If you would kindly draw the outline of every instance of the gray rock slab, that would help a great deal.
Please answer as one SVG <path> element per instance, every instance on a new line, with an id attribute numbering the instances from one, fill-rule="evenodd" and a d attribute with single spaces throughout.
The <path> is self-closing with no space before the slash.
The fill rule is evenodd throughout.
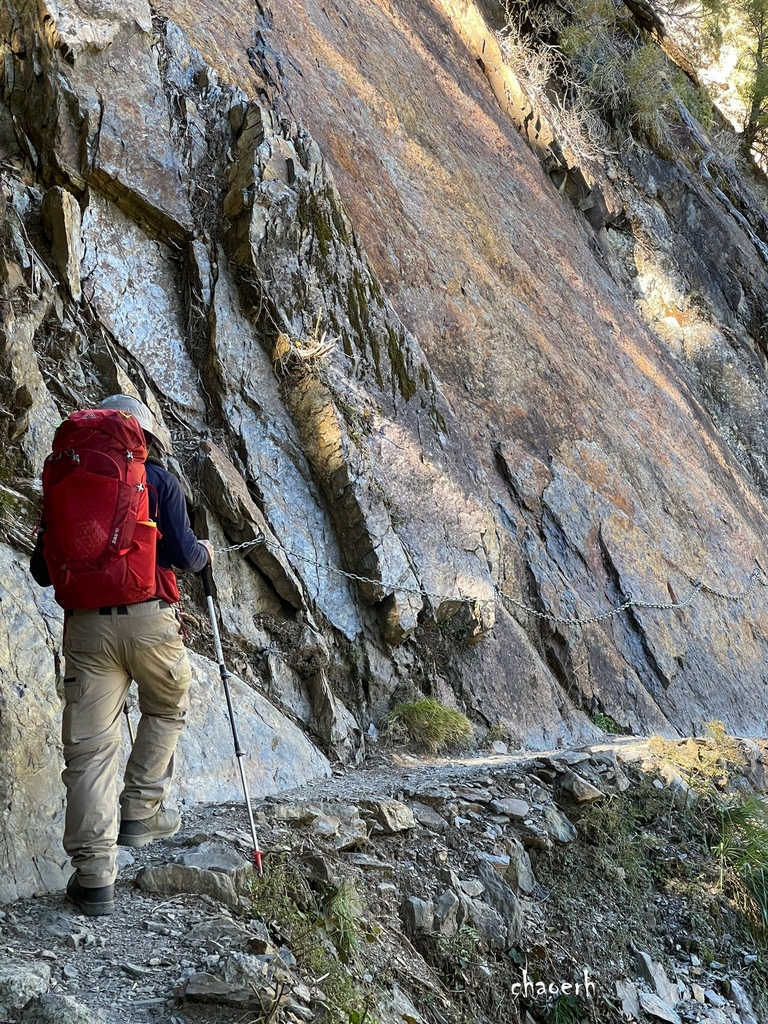
<path id="1" fill-rule="evenodd" d="M 431 831 L 435 831 L 439 833 L 446 830 L 449 825 L 442 815 L 437 813 L 434 809 L 427 804 L 418 803 L 418 801 L 410 806 L 418 823 Z"/>
<path id="2" fill-rule="evenodd" d="M 52 600 L 52 591 L 38 589 L 29 575 L 27 558 L 0 543 L 0 658 L 0 705 L 3 709 L 3 733 L 7 738 L 0 754 L 0 790 L 3 794 L 3 840 L 0 846 L 0 904 L 47 890 L 63 890 L 71 870 L 61 847 L 64 805 L 59 746 L 61 702 L 56 690 L 56 655 L 61 643 L 62 614 Z"/>
<path id="3" fill-rule="evenodd" d="M 510 944 L 508 940 L 508 928 L 500 913 L 493 908 L 477 900 L 471 900 L 468 907 L 468 915 L 469 919 L 479 935 L 491 948 L 506 949 Z"/>
<path id="4" fill-rule="evenodd" d="M 742 1019 L 742 1024 L 756 1024 L 756 1019 L 751 1000 L 744 986 L 737 979 L 730 979 L 729 982 L 731 999 L 736 1006 Z"/>
<path id="5" fill-rule="evenodd" d="M 229 873 L 234 872 L 247 866 L 248 860 L 240 853 L 227 844 L 209 841 L 182 852 L 174 858 L 176 863 L 208 870 Z"/>
<path id="6" fill-rule="evenodd" d="M 8 1016 L 11 1011 L 20 1009 L 32 998 L 42 995 L 48 991 L 51 979 L 51 970 L 50 965 L 44 963 L 28 965 L 0 966 L 0 1016 Z"/>
<path id="7" fill-rule="evenodd" d="M 560 780 L 558 794 L 567 796 L 577 804 L 590 804 L 605 798 L 605 793 L 600 789 L 573 771 L 566 771 Z"/>
<path id="8" fill-rule="evenodd" d="M 253 869 L 247 867 L 236 873 L 225 874 L 219 871 L 210 871 L 195 867 L 178 864 L 167 864 L 154 867 L 148 866 L 140 869 L 136 877 L 136 883 L 144 892 L 172 894 L 186 893 L 207 895 L 227 905 L 237 908 L 241 905 L 238 893 L 239 884 L 251 875 Z"/>
<path id="9" fill-rule="evenodd" d="M 91 192 L 89 203 L 83 217 L 84 254 L 82 268 L 84 294 L 118 341 L 144 366 L 153 382 L 161 392 L 194 415 L 202 413 L 205 407 L 198 385 L 198 375 L 187 350 L 183 328 L 184 317 L 172 267 L 171 250 L 150 238 L 113 204 L 95 192 Z M 163 345 L 158 345 L 157 338 L 163 338 Z"/>
<path id="10" fill-rule="evenodd" d="M 414 828 L 416 824 L 413 811 L 408 806 L 397 800 L 382 800 L 363 801 L 363 805 L 371 816 L 383 829 L 386 834 L 394 834 Z"/>
<path id="11" fill-rule="evenodd" d="M 82 256 L 81 231 L 81 210 L 76 198 L 72 193 L 58 186 L 54 186 L 47 191 L 43 199 L 42 210 L 43 223 L 52 243 L 52 256 L 62 278 L 75 302 L 80 301 L 81 293 L 80 263 Z"/>
<path id="12" fill-rule="evenodd" d="M 636 951 L 635 957 L 640 975 L 654 990 L 659 997 L 666 1003 L 673 1006 L 679 1001 L 679 992 L 676 984 L 669 979 L 663 966 L 658 962 L 653 960 L 650 955 L 642 951 Z"/>
<path id="13" fill-rule="evenodd" d="M 484 901 L 494 908 L 501 916 L 507 928 L 507 939 L 510 946 L 517 945 L 521 937 L 523 926 L 523 914 L 518 898 L 512 888 L 499 874 L 491 864 L 481 861 L 478 867 L 478 875 L 480 880 L 485 886 Z"/>
<path id="14" fill-rule="evenodd" d="M 434 902 L 434 917 L 435 927 L 439 934 L 445 937 L 452 937 L 457 933 L 459 926 L 458 914 L 461 903 L 458 896 L 451 889 L 446 889 Z"/>
<path id="15" fill-rule="evenodd" d="M 527 895 L 535 891 L 536 881 L 529 855 L 521 842 L 513 838 L 509 838 L 504 842 L 509 858 L 509 862 L 504 875 L 507 882 L 517 891 Z"/>
<path id="16" fill-rule="evenodd" d="M 615 982 L 615 988 L 616 994 L 621 1003 L 622 1012 L 626 1018 L 638 1018 L 640 1014 L 640 1007 L 638 990 L 637 985 L 627 979 L 620 979 Z"/>
<path id="17" fill-rule="evenodd" d="M 218 666 L 200 655 L 190 652 L 193 675 L 187 724 L 177 747 L 174 793 L 178 801 L 189 804 L 243 802 L 242 785 L 235 756 L 230 723 L 223 694 Z M 328 760 L 297 726 L 279 712 L 260 694 L 232 675 L 229 682 L 240 743 L 245 752 L 242 762 L 251 797 L 257 798 L 299 786 L 331 774 Z"/>
<path id="18" fill-rule="evenodd" d="M 109 1019 L 103 1011 L 92 1009 L 78 1002 L 73 996 L 55 993 L 44 995 L 33 1001 L 25 1008 L 22 1014 L 22 1018 L 25 1024 L 105 1024 Z"/>
<path id="19" fill-rule="evenodd" d="M 208 972 L 195 972 L 187 978 L 183 988 L 183 998 L 204 1003 L 225 1003 L 240 1006 L 246 1005 L 252 996 L 249 990 L 237 985 L 231 985 L 222 978 Z"/>
<path id="20" fill-rule="evenodd" d="M 552 804 L 547 804 L 544 809 L 543 819 L 542 823 L 548 835 L 557 843 L 564 845 L 574 841 L 578 835 L 577 830 L 571 821 Z"/>
<path id="21" fill-rule="evenodd" d="M 639 993 L 639 1000 L 641 1008 L 644 1012 L 653 1018 L 668 1022 L 668 1024 L 682 1024 L 681 1018 L 674 1008 L 667 1003 L 654 993 L 649 993 L 641 990 Z"/>
<path id="22" fill-rule="evenodd" d="M 491 807 L 496 813 L 505 815 L 514 820 L 521 820 L 527 817 L 530 812 L 530 805 L 522 799 L 511 797 L 496 799 L 491 802 Z"/>
<path id="23" fill-rule="evenodd" d="M 407 932 L 412 935 L 418 933 L 430 933 L 434 930 L 435 908 L 433 903 L 410 895 L 403 902 L 401 908 L 401 916 Z"/>

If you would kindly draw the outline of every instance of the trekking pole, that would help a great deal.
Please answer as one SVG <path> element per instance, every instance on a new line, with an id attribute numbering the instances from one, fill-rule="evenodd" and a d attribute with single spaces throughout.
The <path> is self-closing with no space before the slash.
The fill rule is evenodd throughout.
<path id="1" fill-rule="evenodd" d="M 128 703 L 126 702 L 123 709 L 127 725 L 131 746 L 135 745 L 135 737 L 132 723 L 130 717 Z"/>
<path id="2" fill-rule="evenodd" d="M 240 745 L 236 727 L 228 680 L 230 675 L 225 665 L 216 616 L 213 595 L 213 580 L 212 569 L 209 563 L 200 573 L 206 598 L 213 636 L 215 651 L 225 695 L 237 761 L 239 768 L 249 819 L 253 844 L 252 857 L 259 874 L 263 874 L 262 863 L 262 856 L 257 837 L 253 813 L 242 760 L 244 753 Z"/>

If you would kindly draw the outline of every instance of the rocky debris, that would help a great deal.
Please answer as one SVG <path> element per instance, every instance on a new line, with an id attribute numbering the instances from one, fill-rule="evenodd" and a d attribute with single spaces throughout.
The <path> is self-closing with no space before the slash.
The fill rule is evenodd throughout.
<path id="1" fill-rule="evenodd" d="M 37 996 L 47 993 L 51 979 L 51 968 L 49 964 L 43 963 L 34 965 L 6 966 L 0 967 L 0 1015 L 8 1016 L 11 1011 L 23 1008 L 28 1001 Z"/>
<path id="2" fill-rule="evenodd" d="M 378 801 L 364 801 L 363 806 L 370 814 L 373 820 L 385 834 L 394 834 L 411 829 L 415 827 L 414 811 L 401 802 L 393 800 L 380 800 Z"/>
<path id="3" fill-rule="evenodd" d="M 90 1009 L 75 998 L 69 995 L 53 993 L 40 996 L 25 1007 L 21 1019 L 29 1024 L 107 1024 L 109 1019 L 104 1011 Z"/>
<path id="4" fill-rule="evenodd" d="M 554 842 L 547 831 L 564 765 L 554 756 L 530 760 L 508 757 L 502 762 L 351 773 L 255 805 L 266 870 L 260 881 L 247 860 L 249 840 L 242 809 L 211 808 L 187 813 L 179 837 L 141 849 L 120 871 L 115 917 L 90 920 L 62 910 L 56 896 L 8 907 L 0 918 L 0 952 L 21 960 L 21 967 L 3 972 L 0 989 L 9 1020 L 71 1021 L 78 1024 L 119 1019 L 138 1024 L 150 1016 L 165 1024 L 228 1024 L 234 1014 L 270 1015 L 286 1024 L 315 1021 L 335 1005 L 342 970 L 385 1024 L 425 1020 L 421 996 L 427 984 L 434 1005 L 450 1024 L 458 1021 L 458 991 L 440 980 L 445 969 L 473 979 L 470 992 L 508 968 L 507 984 L 528 980 L 533 989 L 519 1006 L 537 1024 L 544 1018 L 536 986 L 569 981 L 568 964 L 588 953 L 568 946 L 567 929 L 583 916 L 583 927 L 607 943 L 604 914 L 638 921 L 648 910 L 631 905 L 629 893 L 608 876 L 589 879 L 588 902 L 567 904 L 567 918 L 553 917 L 553 861 L 584 842 L 580 830 L 588 826 L 590 810 L 574 802 L 556 812 L 575 832 L 566 844 Z M 668 926 L 665 914 L 679 913 L 668 894 L 657 893 L 651 902 L 660 931 L 643 933 L 656 945 L 612 950 L 580 974 L 581 998 L 600 1000 L 607 991 L 635 1019 L 703 1024 L 751 1024 L 758 1019 L 736 963 L 705 962 L 696 954 L 690 925 Z M 644 776 L 642 769 L 588 750 L 579 752 L 578 773 L 583 777 L 600 776 L 604 798 L 592 807 L 631 797 Z M 332 901 L 343 900 L 344 927 L 358 934 L 341 961 L 333 943 L 343 943 Z M 512 798 L 527 804 L 526 819 L 496 813 Z M 415 806 L 435 814 L 435 829 L 408 817 Z M 359 837 L 361 849 L 337 849 L 345 829 Z M 537 827 L 549 844 L 526 847 L 523 837 Z M 473 1020 L 488 1022 L 480 1003 L 467 1003 Z M 324 970 L 307 973 L 307 948 Z M 662 781 L 666 821 L 673 787 Z M 397 828 L 370 828 L 381 818 Z M 394 976 L 386 974 L 385 963 L 398 965 Z M 655 941 L 669 928 L 669 943 Z M 513 967 L 521 956 L 527 974 Z M 622 797 L 621 778 L 630 786 Z"/>
<path id="5" fill-rule="evenodd" d="M 172 863 L 141 868 L 136 875 L 136 885 L 146 892 L 155 893 L 176 894 L 190 892 L 201 893 L 238 910 L 241 906 L 242 893 L 246 891 L 249 879 L 255 870 L 242 855 L 220 843 L 204 842 L 190 850 L 181 852 Z"/>

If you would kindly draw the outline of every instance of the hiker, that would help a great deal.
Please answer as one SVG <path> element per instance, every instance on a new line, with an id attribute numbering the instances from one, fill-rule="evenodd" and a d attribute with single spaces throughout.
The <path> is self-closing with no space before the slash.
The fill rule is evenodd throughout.
<path id="1" fill-rule="evenodd" d="M 172 782 L 175 747 L 186 717 L 191 671 L 175 607 L 179 594 L 173 568 L 198 572 L 213 562 L 213 546 L 192 533 L 181 485 L 158 461 L 163 448 L 149 407 L 131 396 L 116 395 L 102 401 L 96 409 L 73 414 L 59 428 L 43 474 L 43 519 L 29 568 L 40 586 L 54 585 L 55 600 L 65 608 L 65 703 L 62 726 L 65 768 L 62 774 L 67 796 L 63 845 L 75 870 L 67 885 L 67 899 L 88 916 L 111 914 L 114 909 L 117 844 L 136 848 L 177 833 L 181 815 L 163 807 Z M 116 790 L 120 751 L 122 713 L 132 678 L 137 683 L 141 717 L 124 775 L 118 832 Z M 130 545 L 117 544 L 126 493 L 134 505 Z M 112 538 L 118 551 L 88 562 Z M 107 475 L 122 471 L 129 486 Z M 101 504 L 101 494 L 112 495 L 112 503 Z"/>

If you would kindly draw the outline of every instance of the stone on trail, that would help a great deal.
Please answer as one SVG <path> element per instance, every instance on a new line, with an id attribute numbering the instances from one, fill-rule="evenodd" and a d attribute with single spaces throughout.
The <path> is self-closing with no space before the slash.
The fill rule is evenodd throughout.
<path id="1" fill-rule="evenodd" d="M 364 801 L 363 806 L 374 820 L 381 826 L 385 834 L 394 834 L 414 828 L 416 824 L 413 811 L 401 801 L 390 799 Z"/>
<path id="2" fill-rule="evenodd" d="M 107 1024 L 108 1018 L 102 1010 L 93 1010 L 80 1003 L 72 996 L 55 993 L 40 996 L 25 1007 L 21 1018 L 27 1024 Z"/>
<path id="3" fill-rule="evenodd" d="M 46 993 L 49 989 L 51 977 L 51 967 L 47 964 L 4 966 L 0 967 L 0 1017 L 8 1016 L 12 1010 L 20 1009 L 32 998 Z"/>
<path id="4" fill-rule="evenodd" d="M 658 996 L 652 993 L 641 991 L 639 993 L 639 999 L 642 1010 L 647 1014 L 657 1019 L 668 1022 L 668 1024 L 682 1024 L 681 1018 L 674 1008 L 667 1003 Z"/>
<path id="5" fill-rule="evenodd" d="M 234 908 L 240 907 L 239 886 L 253 870 L 249 865 L 232 873 L 225 873 L 219 870 L 208 870 L 177 863 L 173 863 L 154 867 L 144 867 L 136 875 L 136 885 L 145 892 L 174 895 L 182 893 L 207 895 Z"/>
<path id="6" fill-rule="evenodd" d="M 525 801 L 521 799 L 512 797 L 491 800 L 491 806 L 496 813 L 504 815 L 517 820 L 522 820 L 528 816 L 530 812 L 530 805 Z"/>
<path id="7" fill-rule="evenodd" d="M 596 786 L 586 780 L 576 773 L 568 770 L 559 781 L 558 794 L 566 796 L 576 803 L 581 804 L 590 804 L 605 798 L 604 792 Z"/>
<path id="8" fill-rule="evenodd" d="M 229 873 L 245 868 L 249 862 L 239 853 L 226 844 L 207 841 L 187 851 L 182 852 L 174 858 L 176 863 L 208 870 Z"/>

